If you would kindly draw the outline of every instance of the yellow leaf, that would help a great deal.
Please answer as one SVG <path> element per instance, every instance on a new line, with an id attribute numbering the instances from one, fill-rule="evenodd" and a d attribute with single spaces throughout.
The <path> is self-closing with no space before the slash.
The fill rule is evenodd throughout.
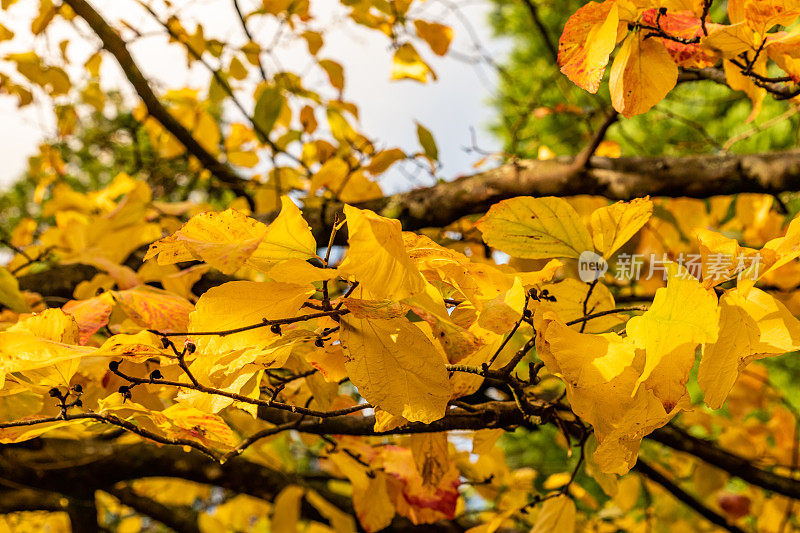
<path id="1" fill-rule="evenodd" d="M 396 513 L 388 492 L 386 475 L 379 472 L 373 478 L 368 478 L 363 487 L 354 485 L 353 498 L 353 503 L 356 515 L 362 527 L 369 533 L 380 531 L 389 526 Z"/>
<path id="2" fill-rule="evenodd" d="M 790 223 L 784 236 L 772 239 L 763 246 L 760 253 L 760 263 L 751 265 L 737 285 L 741 289 L 746 290 L 754 285 L 758 279 L 777 270 L 800 257 L 800 216 L 796 216 Z"/>
<path id="3" fill-rule="evenodd" d="M 5 306 L 14 311 L 20 313 L 28 312 L 30 309 L 19 289 L 19 284 L 17 279 L 4 267 L 0 267 L 0 303 Z"/>
<path id="4" fill-rule="evenodd" d="M 330 190 L 338 190 L 343 182 L 350 173 L 350 167 L 342 158 L 334 157 L 325 162 L 312 177 L 310 187 L 309 194 L 313 194 L 322 187 L 326 187 Z"/>
<path id="5" fill-rule="evenodd" d="M 701 39 L 702 46 L 722 55 L 725 58 L 731 58 L 736 57 L 743 53 L 752 51 L 756 49 L 756 35 L 746 22 L 742 21 L 731 25 L 725 25 L 717 26 L 710 31 L 708 36 Z"/>
<path id="6" fill-rule="evenodd" d="M 158 424 L 160 428 L 170 437 L 184 438 L 198 442 L 207 446 L 219 447 L 225 449 L 235 447 L 236 441 L 232 429 L 217 415 L 201 411 L 193 407 L 180 404 L 175 404 L 159 412 L 167 419 L 166 423 Z"/>
<path id="7" fill-rule="evenodd" d="M 396 50 L 393 57 L 391 80 L 411 79 L 423 83 L 427 83 L 429 76 L 436 80 L 436 75 L 430 67 L 420 56 L 412 44 L 406 42 Z"/>
<path id="8" fill-rule="evenodd" d="M 307 260 L 317 257 L 316 252 L 317 246 L 309 225 L 304 219 L 300 210 L 288 196 L 282 196 L 281 201 L 281 211 L 277 218 L 270 224 L 257 248 L 246 261 L 247 265 L 267 273 L 276 263 L 291 259 Z"/>
<path id="9" fill-rule="evenodd" d="M 301 37 L 306 40 L 308 50 L 311 55 L 316 55 L 323 45 L 324 44 L 322 36 L 319 32 L 311 31 L 307 30 L 302 33 Z"/>
<path id="10" fill-rule="evenodd" d="M 0 387 L 4 385 L 6 375 L 10 373 L 40 369 L 86 356 L 94 352 L 94 348 L 69 345 L 37 337 L 28 331 L 6 331 L 0 333 Z M 71 376 L 64 376 L 64 383 L 68 382 Z"/>
<path id="11" fill-rule="evenodd" d="M 352 297 L 342 300 L 344 307 L 348 309 L 352 313 L 353 317 L 360 319 L 389 319 L 403 317 L 409 312 L 409 306 L 390 300 L 365 300 Z"/>
<path id="12" fill-rule="evenodd" d="M 752 105 L 752 110 L 745 122 L 750 122 L 757 118 L 761 111 L 767 93 L 766 89 L 757 85 L 751 77 L 743 75 L 741 70 L 730 61 L 724 61 L 723 65 L 728 85 L 735 90 L 743 91 L 751 101 Z M 767 59 L 765 55 L 760 55 L 753 67 L 754 74 L 762 76 L 767 76 Z"/>
<path id="13" fill-rule="evenodd" d="M 397 148 L 394 149 L 386 150 L 379 152 L 373 156 L 367 169 L 371 174 L 376 175 L 384 172 L 396 162 L 406 158 L 405 152 Z"/>
<path id="14" fill-rule="evenodd" d="M 309 489 L 305 494 L 306 499 L 330 524 L 333 530 L 337 533 L 354 533 L 356 530 L 354 519 L 350 514 L 346 513 L 334 505 L 323 498 L 320 494 L 313 490 Z"/>
<path id="15" fill-rule="evenodd" d="M 792 315 L 786 307 L 769 294 L 754 288 L 745 293 L 740 289 L 726 292 L 720 301 L 719 336 L 717 342 L 705 345 L 699 368 L 698 382 L 705 395 L 705 403 L 714 410 L 720 408 L 740 373 L 751 361 L 800 349 L 800 321 Z"/>
<path id="16" fill-rule="evenodd" d="M 657 39 L 645 39 L 645 31 L 632 32 L 625 40 L 616 56 L 610 72 L 610 88 L 613 107 L 626 118 L 646 112 L 662 100 L 676 86 L 678 75 L 678 67 L 662 42 Z"/>
<path id="17" fill-rule="evenodd" d="M 611 0 L 600 3 L 590 2 L 582 7 L 570 17 L 565 26 L 559 44 L 558 63 L 562 72 L 577 85 L 592 93 L 597 93 L 610 55 L 616 45 L 619 10 L 617 4 Z"/>
<path id="18" fill-rule="evenodd" d="M 570 533 L 575 531 L 575 519 L 576 511 L 575 504 L 569 496 L 563 495 L 559 495 L 555 497 L 548 499 L 543 503 L 534 526 L 531 530 L 531 533 L 546 533 L 559 532 Z"/>
<path id="19" fill-rule="evenodd" d="M 486 303 L 480 313 L 478 322 L 480 326 L 484 328 L 499 334 L 503 334 L 511 330 L 515 323 L 522 315 L 525 304 L 525 290 L 519 278 L 515 278 L 513 286 L 507 291 L 499 295 L 494 299 Z"/>
<path id="20" fill-rule="evenodd" d="M 39 12 L 36 18 L 32 21 L 31 28 L 31 32 L 35 35 L 42 33 L 53 19 L 57 10 L 53 4 L 52 0 L 41 0 L 40 3 Z"/>
<path id="21" fill-rule="evenodd" d="M 476 225 L 483 234 L 484 242 L 514 257 L 533 259 L 540 259 L 556 257 L 577 258 L 585 251 L 594 250 L 591 237 L 576 211 L 564 199 L 555 197 L 520 197 L 495 203 L 489 211 Z"/>
<path id="22" fill-rule="evenodd" d="M 76 319 L 60 309 L 55 308 L 45 310 L 41 313 L 33 315 L 21 320 L 6 330 L 10 332 L 15 331 L 24 331 L 32 334 L 39 338 L 66 344 L 79 344 L 80 330 Z"/>
<path id="23" fill-rule="evenodd" d="M 277 264 L 269 270 L 268 275 L 273 281 L 286 283 L 303 284 L 335 279 L 339 276 L 338 269 L 330 268 L 325 269 L 316 267 L 301 259 L 288 259 Z"/>
<path id="24" fill-rule="evenodd" d="M 406 319 L 374 320 L 359 319 L 347 314 L 341 321 L 341 341 L 345 351 L 347 369 L 352 382 L 367 401 L 391 414 L 402 416 L 410 421 L 432 422 L 443 417 L 451 394 L 450 384 L 444 360 L 431 341 L 420 329 Z"/>
<path id="25" fill-rule="evenodd" d="M 592 213 L 590 220 L 590 226 L 595 247 L 604 257 L 609 258 L 647 223 L 653 212 L 653 203 L 647 197 L 636 199 L 628 203 L 620 202 L 598 209 Z"/>
<path id="26" fill-rule="evenodd" d="M 433 52 L 441 57 L 446 54 L 454 35 L 452 28 L 448 26 L 434 22 L 427 22 L 419 19 L 414 21 L 414 25 L 418 36 L 427 42 Z"/>
<path id="27" fill-rule="evenodd" d="M 5 428 L 0 429 L 0 444 L 9 444 L 27 441 L 40 436 L 52 430 L 71 426 L 80 425 L 84 421 L 59 421 L 32 425 L 30 426 L 24 426 Z"/>
<path id="28" fill-rule="evenodd" d="M 302 305 L 316 290 L 310 286 L 272 282 L 234 281 L 213 288 L 204 293 L 197 302 L 195 311 L 190 314 L 189 332 L 211 332 L 237 328 L 259 324 L 263 319 L 272 320 L 296 317 Z M 190 336 L 201 354 L 220 354 L 234 350 L 258 350 L 266 346 L 277 337 L 268 327 L 261 327 L 242 332 L 223 336 L 214 335 Z"/>
<path id="29" fill-rule="evenodd" d="M 646 381 L 663 360 L 673 366 L 669 377 L 683 383 L 688 379 L 688 373 L 694 363 L 694 351 L 698 344 L 717 341 L 719 313 L 716 297 L 713 292 L 707 290 L 683 268 L 670 263 L 667 287 L 658 289 L 650 309 L 642 315 L 630 319 L 626 327 L 629 338 L 633 340 L 637 347 L 645 350 L 646 356 L 643 371 L 637 382 L 637 386 Z M 668 404 L 674 405 L 682 394 L 678 394 L 673 390 L 660 398 Z"/>
<path id="30" fill-rule="evenodd" d="M 0 41 L 11 40 L 14 36 L 14 32 L 5 27 L 4 25 L 0 24 Z"/>
<path id="31" fill-rule="evenodd" d="M 345 259 L 338 270 L 346 275 L 353 275 L 368 292 L 370 299 L 390 298 L 394 300 L 401 300 L 426 289 L 424 279 L 411 261 L 405 249 L 399 221 L 382 217 L 369 210 L 360 210 L 346 204 L 344 210 L 347 222 L 349 250 Z"/>
<path id="32" fill-rule="evenodd" d="M 745 18 L 750 26 L 760 35 L 761 35 L 776 25 L 787 26 L 791 26 L 797 19 L 800 14 L 800 4 L 795 0 L 746 0 L 744 3 Z"/>
<path id="33" fill-rule="evenodd" d="M 345 81 L 343 68 L 341 64 L 335 61 L 325 59 L 318 62 L 320 66 L 324 69 L 328 76 L 330 82 L 332 86 L 340 91 L 344 90 Z"/>
<path id="34" fill-rule="evenodd" d="M 231 60 L 229 68 L 229 72 L 231 77 L 237 80 L 243 80 L 247 78 L 248 74 L 247 69 L 238 58 L 234 56 Z"/>
<path id="35" fill-rule="evenodd" d="M 156 257 L 159 264 L 163 265 L 199 259 L 227 274 L 231 274 L 240 268 L 258 247 L 265 235 L 267 228 L 264 224 L 248 217 L 236 210 L 229 209 L 220 213 L 208 212 L 195 215 L 174 234 L 151 245 L 144 260 Z"/>
<path id="36" fill-rule="evenodd" d="M 574 412 L 593 427 L 599 445 L 592 456 L 600 473 L 626 474 L 636 462 L 641 439 L 652 430 L 665 424 L 688 403 L 686 399 L 670 412 L 666 411 L 661 400 L 645 387 L 635 388 L 644 364 L 644 352 L 636 349 L 632 341 L 615 334 L 592 335 L 578 333 L 556 320 L 554 314 L 537 312 L 534 316 L 537 335 L 537 353 L 550 371 L 562 378 L 567 386 L 567 397 Z"/>
<path id="37" fill-rule="evenodd" d="M 305 492 L 304 488 L 294 485 L 290 485 L 283 489 L 276 497 L 273 504 L 273 513 L 271 523 L 271 531 L 275 533 L 297 533 L 297 529 L 300 513 L 300 506 L 301 500 Z"/>
<path id="38" fill-rule="evenodd" d="M 613 501 L 623 512 L 627 512 L 631 511 L 638 501 L 641 493 L 641 481 L 636 475 L 629 475 L 619 480 L 619 489 L 618 494 L 614 497 Z"/>

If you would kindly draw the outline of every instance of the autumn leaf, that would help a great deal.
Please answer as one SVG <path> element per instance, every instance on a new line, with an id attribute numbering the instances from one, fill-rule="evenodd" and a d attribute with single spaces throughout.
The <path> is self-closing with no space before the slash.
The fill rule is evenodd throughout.
<path id="1" fill-rule="evenodd" d="M 300 285 L 272 282 L 233 281 L 209 290 L 201 296 L 189 318 L 188 331 L 192 333 L 221 331 L 257 325 L 264 320 L 286 319 L 296 316 L 302 305 L 316 290 L 305 285 Z M 258 351 L 278 336 L 266 326 L 223 336 L 213 335 L 190 335 L 190 339 L 194 342 L 200 354 L 222 354 L 234 350 L 247 350 Z"/>
<path id="2" fill-rule="evenodd" d="M 742 370 L 752 361 L 800 349 L 800 321 L 789 312 L 786 307 L 766 292 L 753 288 L 747 292 L 736 290 L 726 292 L 720 300 L 719 337 L 717 341 L 704 346 L 699 368 L 698 382 L 705 395 L 705 403 L 714 410 L 720 408 Z"/>
<path id="3" fill-rule="evenodd" d="M 623 43 L 615 58 L 610 71 L 610 88 L 613 108 L 627 118 L 646 112 L 659 102 L 675 87 L 678 77 L 678 67 L 663 43 L 656 39 L 646 39 L 644 31 L 630 33 Z"/>
<path id="4" fill-rule="evenodd" d="M 555 197 L 534 198 L 530 197 L 520 197 L 496 203 L 484 217 L 477 222 L 476 226 L 482 232 L 484 241 L 491 246 L 516 257 L 532 259 L 539 259 L 556 257 L 577 258 L 582 252 L 593 249 L 592 238 L 577 213 L 565 200 Z"/>
<path id="5" fill-rule="evenodd" d="M 562 73 L 577 85 L 591 93 L 597 93 L 610 55 L 617 43 L 617 28 L 619 24 L 619 11 L 616 1 L 607 0 L 600 3 L 592 1 L 583 6 L 570 17 L 565 26 L 559 42 L 558 63 Z"/>
<path id="6" fill-rule="evenodd" d="M 408 420 L 429 423 L 443 417 L 450 395 L 450 386 L 444 360 L 427 336 L 417 327 L 403 318 L 384 320 L 365 320 L 346 315 L 341 320 L 341 341 L 345 351 L 346 361 L 345 365 L 352 381 L 363 397 L 373 405 L 393 414 L 402 416 Z"/>
<path id="7" fill-rule="evenodd" d="M 349 235 L 348 239 L 349 247 L 346 258 L 338 268 L 341 273 L 353 276 L 369 294 L 370 299 L 390 298 L 398 301 L 424 290 L 424 280 L 409 258 L 405 250 L 399 221 L 382 217 L 369 210 L 362 210 L 346 205 L 344 209 Z"/>
<path id="8" fill-rule="evenodd" d="M 143 327 L 166 333 L 186 331 L 189 321 L 189 314 L 194 310 L 194 306 L 187 300 L 179 296 L 155 288 L 143 286 L 122 291 L 112 291 L 112 297 L 125 311 L 129 317 Z"/>
<path id="9" fill-rule="evenodd" d="M 451 27 L 435 22 L 429 22 L 418 19 L 413 22 L 418 36 L 427 42 L 433 52 L 440 56 L 445 55 L 455 34 Z"/>
<path id="10" fill-rule="evenodd" d="M 265 236 L 267 228 L 264 224 L 248 217 L 239 211 L 229 209 L 220 213 L 208 212 L 194 216 L 174 234 L 151 245 L 144 260 L 156 257 L 159 264 L 170 264 L 198 259 L 205 262 L 226 274 L 231 274 L 240 268 L 255 251 Z"/>
<path id="11" fill-rule="evenodd" d="M 626 328 L 629 338 L 634 341 L 637 347 L 645 350 L 645 364 L 637 383 L 637 387 L 644 382 L 663 364 L 669 364 L 668 368 L 660 369 L 667 373 L 662 379 L 649 385 L 655 389 L 669 411 L 685 393 L 683 386 L 694 363 L 694 353 L 698 344 L 717 341 L 719 312 L 716 296 L 705 288 L 682 267 L 672 264 L 669 267 L 669 276 L 667 287 L 658 289 L 650 309 L 642 315 L 629 319 Z M 687 308 L 686 302 L 692 302 L 691 308 Z"/>
<path id="12" fill-rule="evenodd" d="M 566 495 L 559 495 L 555 497 L 547 499 L 542 505 L 531 533 L 547 533 L 556 531 L 571 532 L 575 530 L 576 511 L 574 503 L 570 497 Z"/>
<path id="13" fill-rule="evenodd" d="M 249 266 L 265 272 L 270 271 L 277 262 L 293 259 L 306 260 L 316 258 L 316 243 L 309 225 L 304 219 L 300 210 L 292 200 L 286 196 L 281 196 L 281 210 L 278 216 L 267 228 L 261 240 L 255 249 L 245 262 Z"/>
<path id="14" fill-rule="evenodd" d="M 429 65 L 425 62 L 411 43 L 404 43 L 395 52 L 393 57 L 391 79 L 398 80 L 409 79 L 423 83 L 427 83 L 429 78 L 437 79 L 435 74 Z"/>
<path id="15" fill-rule="evenodd" d="M 647 198 L 634 199 L 631 203 L 620 202 L 598 209 L 591 214 L 590 227 L 595 248 L 605 257 L 609 258 L 647 223 L 653 212 L 653 203 Z"/>
<path id="16" fill-rule="evenodd" d="M 0 304 L 20 313 L 29 312 L 30 309 L 19 289 L 19 283 L 15 277 L 4 267 L 0 267 Z"/>

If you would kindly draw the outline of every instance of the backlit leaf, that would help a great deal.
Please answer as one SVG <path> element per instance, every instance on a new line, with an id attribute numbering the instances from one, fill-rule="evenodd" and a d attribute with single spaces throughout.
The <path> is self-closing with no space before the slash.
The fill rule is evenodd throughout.
<path id="1" fill-rule="evenodd" d="M 613 107 L 624 116 L 629 117 L 644 113 L 658 103 L 675 87 L 678 77 L 678 67 L 663 43 L 656 39 L 645 39 L 645 31 L 628 34 L 616 56 L 610 72 L 610 88 Z"/>
<path id="2" fill-rule="evenodd" d="M 600 3 L 592 1 L 583 6 L 569 18 L 559 41 L 558 63 L 563 73 L 577 85 L 592 93 L 597 93 L 610 55 L 616 45 L 619 11 L 616 2 L 609 0 Z"/>
<path id="3" fill-rule="evenodd" d="M 352 382 L 370 403 L 392 414 L 402 416 L 408 420 L 428 423 L 440 419 L 444 414 L 451 392 L 444 360 L 431 341 L 420 329 L 406 319 L 374 320 L 359 319 L 347 314 L 341 321 L 341 341 L 345 350 L 346 366 Z"/>
<path id="4" fill-rule="evenodd" d="M 481 232 L 486 243 L 514 257 L 533 259 L 540 259 L 556 257 L 577 258 L 582 252 L 594 250 L 589 233 L 577 213 L 565 200 L 555 197 L 519 197 L 510 200 L 506 200 L 493 205 L 489 211 L 476 225 Z"/>

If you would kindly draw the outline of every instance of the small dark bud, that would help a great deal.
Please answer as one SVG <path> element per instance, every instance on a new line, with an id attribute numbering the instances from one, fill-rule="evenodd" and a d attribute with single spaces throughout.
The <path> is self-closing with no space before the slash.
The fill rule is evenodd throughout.
<path id="1" fill-rule="evenodd" d="M 80 399 L 76 399 L 74 402 L 74 406 L 77 407 L 82 407 L 83 405 L 82 401 Z"/>
<path id="2" fill-rule="evenodd" d="M 525 309 L 523 314 L 525 318 L 531 318 L 532 314 L 532 311 L 529 309 Z"/>
<path id="3" fill-rule="evenodd" d="M 665 7 L 660 7 L 659 10 L 659 14 L 662 15 L 662 16 L 667 14 L 667 8 Z"/>
<path id="4" fill-rule="evenodd" d="M 270 331 L 275 334 L 280 335 L 281 335 L 281 329 L 280 325 L 276 324 L 275 324 L 270 327 Z"/>
<path id="5" fill-rule="evenodd" d="M 195 344 L 191 342 L 187 342 L 185 345 L 185 349 L 187 353 L 191 354 L 195 352 L 196 350 L 196 346 Z"/>
<path id="6" fill-rule="evenodd" d="M 113 372 L 117 372 L 119 369 L 120 361 L 110 361 L 108 365 L 109 369 Z"/>
<path id="7" fill-rule="evenodd" d="M 58 388 L 54 387 L 49 390 L 49 395 L 54 398 L 59 398 L 63 397 L 61 392 Z"/>
<path id="8" fill-rule="evenodd" d="M 82 386 L 79 384 L 77 384 L 73 386 L 72 389 L 75 393 L 82 393 L 83 391 Z"/>
<path id="9" fill-rule="evenodd" d="M 158 380 L 163 378 L 163 376 L 159 369 L 154 369 L 150 374 L 150 379 L 153 380 Z"/>
<path id="10" fill-rule="evenodd" d="M 314 343 L 316 347 L 320 348 L 324 348 L 324 342 L 321 338 L 317 338 Z"/>
<path id="11" fill-rule="evenodd" d="M 167 348 L 171 345 L 171 341 L 166 337 L 161 337 L 162 346 L 165 350 Z"/>
<path id="12" fill-rule="evenodd" d="M 123 385 L 118 388 L 118 392 L 123 395 L 129 395 L 130 393 L 130 388 L 127 386 Z"/>

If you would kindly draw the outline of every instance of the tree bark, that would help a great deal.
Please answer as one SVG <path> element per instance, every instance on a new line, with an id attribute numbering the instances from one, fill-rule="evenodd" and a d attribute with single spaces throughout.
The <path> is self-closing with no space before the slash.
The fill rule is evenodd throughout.
<path id="1" fill-rule="evenodd" d="M 672 157 L 590 158 L 587 168 L 576 170 L 571 159 L 539 161 L 525 160 L 509 163 L 488 171 L 447 182 L 358 204 L 359 208 L 370 209 L 383 216 L 399 219 L 405 230 L 411 231 L 429 227 L 443 227 L 465 216 L 484 213 L 496 202 L 519 196 L 554 196 L 597 195 L 613 200 L 630 200 L 641 196 L 684 197 L 703 198 L 741 193 L 775 194 L 800 190 L 800 150 L 783 152 L 746 155 L 734 154 Z M 336 214 L 342 211 L 343 203 L 329 202 L 318 208 L 304 208 L 304 214 L 317 235 L 327 237 Z"/>

